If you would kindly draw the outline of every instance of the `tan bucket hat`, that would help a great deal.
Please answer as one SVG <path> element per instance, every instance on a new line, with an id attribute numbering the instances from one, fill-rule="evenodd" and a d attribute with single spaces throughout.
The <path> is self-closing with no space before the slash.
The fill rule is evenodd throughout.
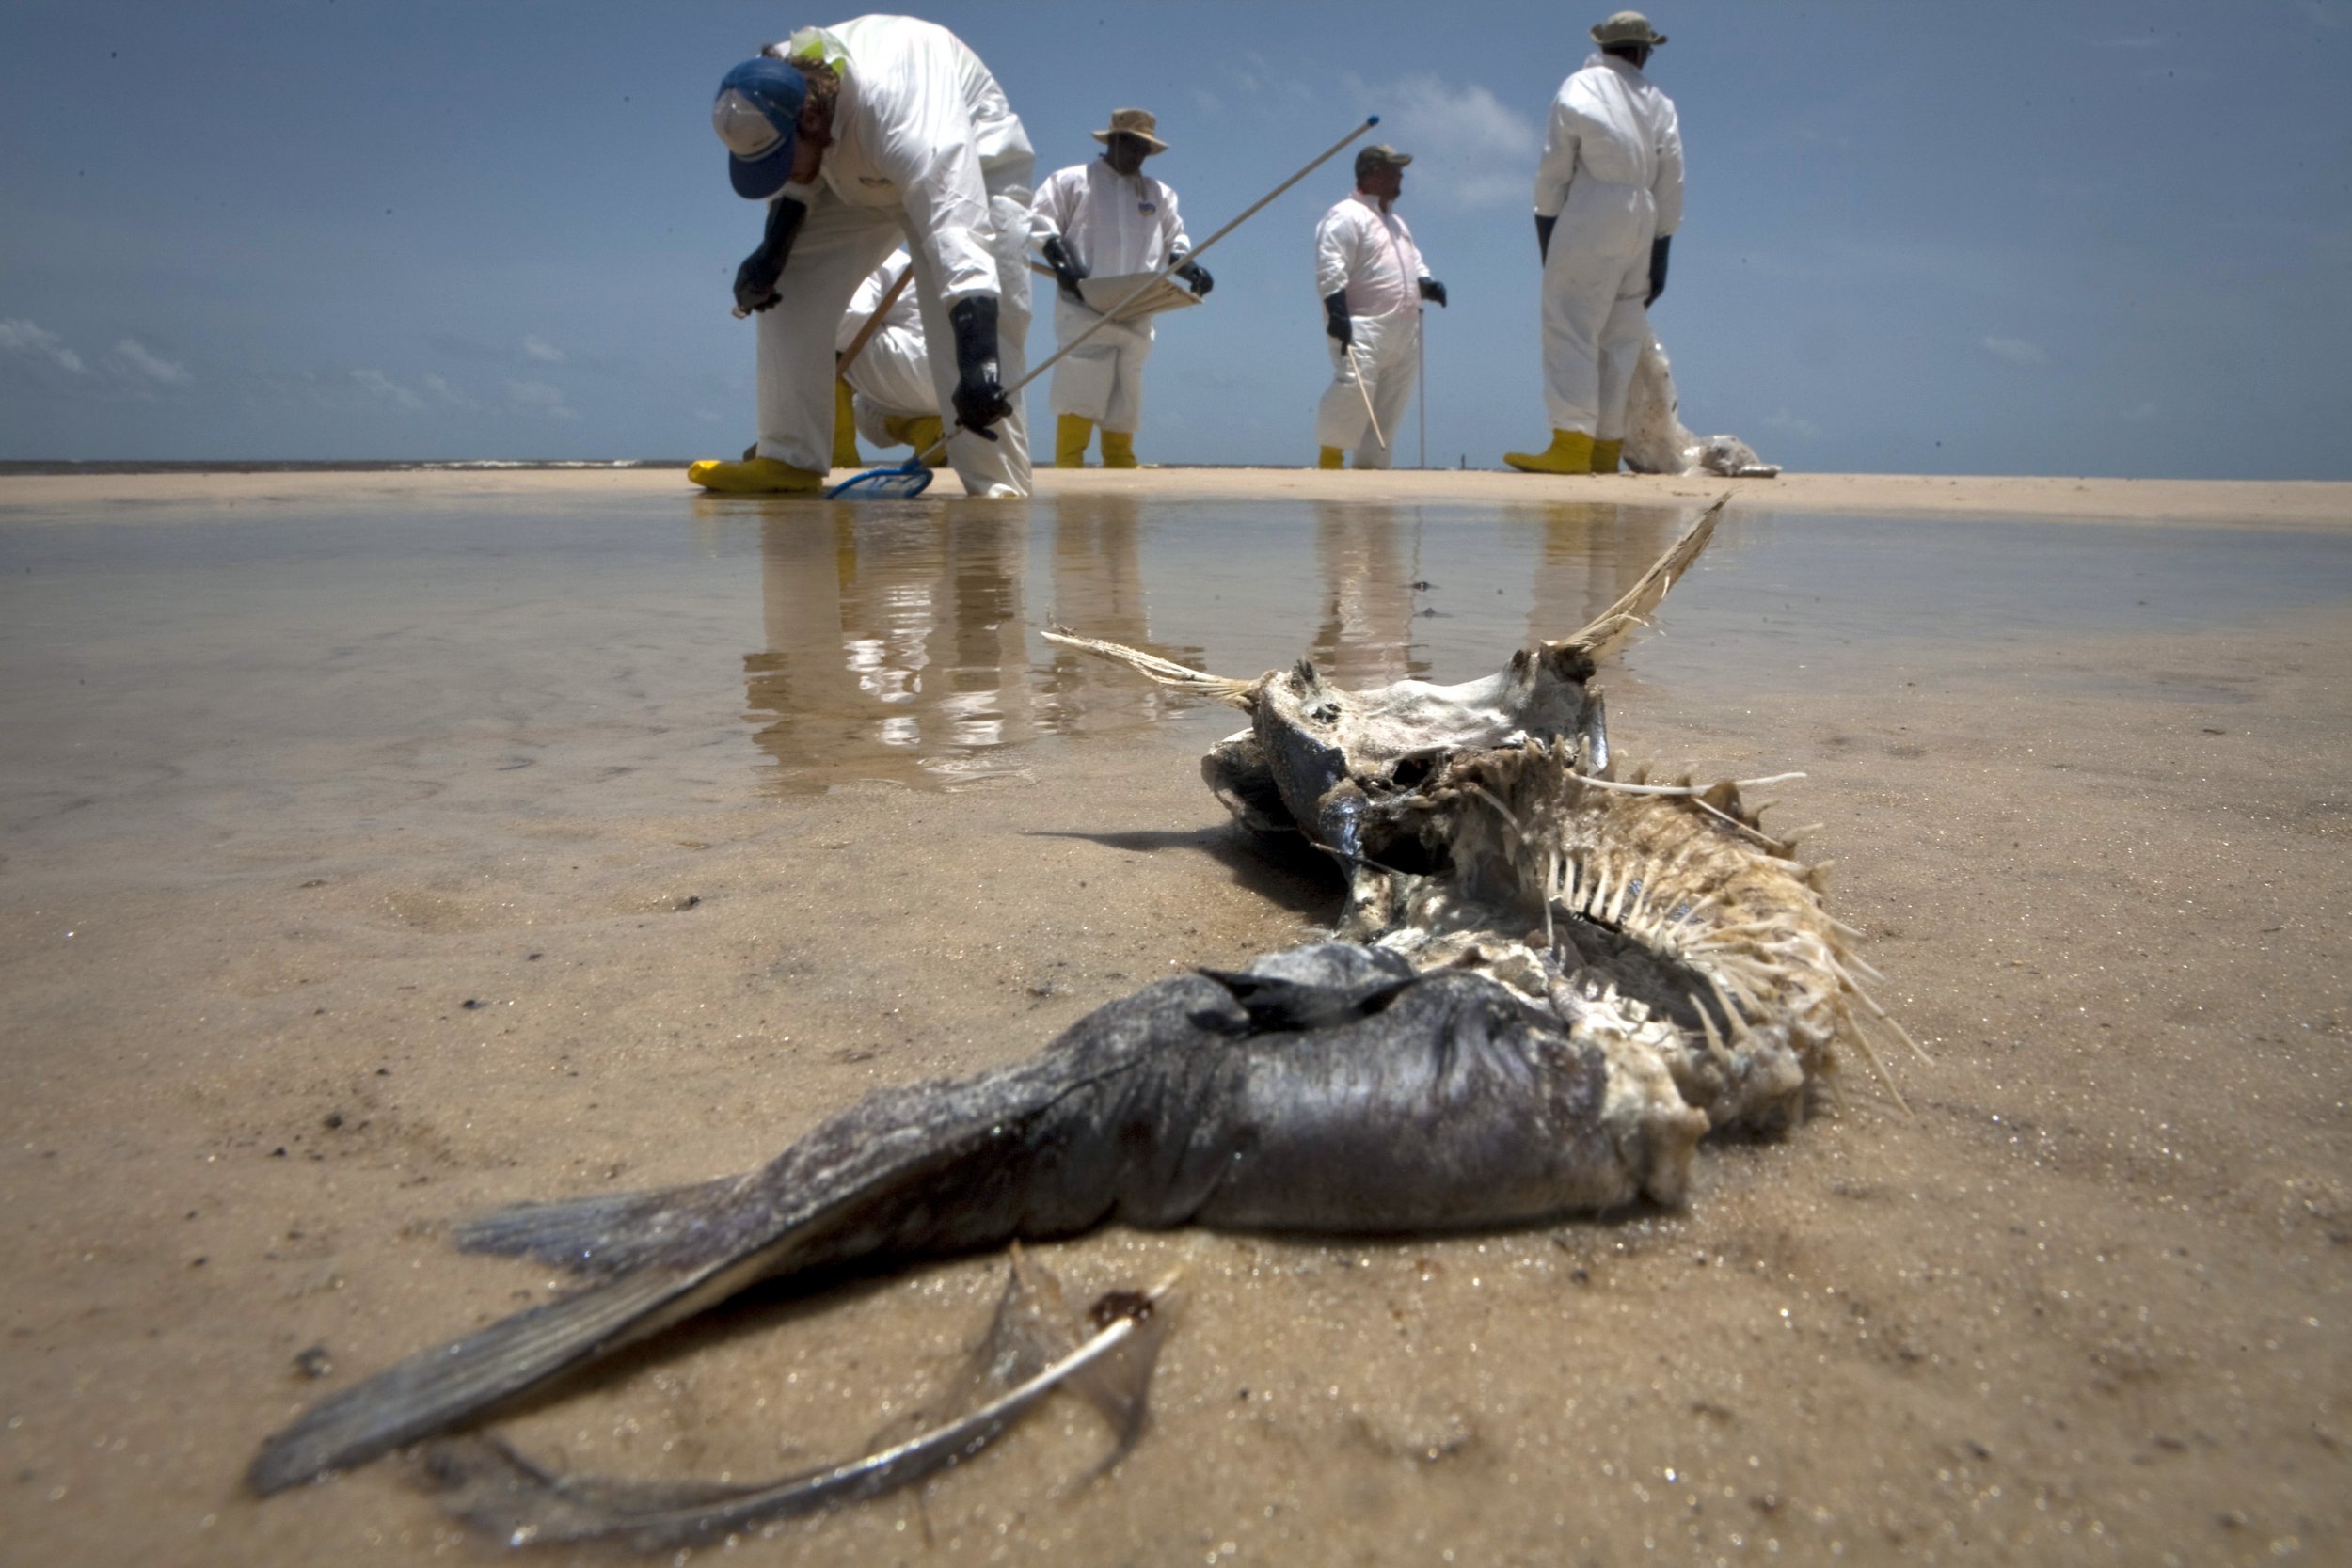
<path id="1" fill-rule="evenodd" d="M 1655 32 L 1646 17 L 1638 11 L 1625 10 L 1614 13 L 1591 28 L 1591 37 L 1600 45 L 1642 44 L 1661 47 L 1668 41 L 1665 36 Z"/>
<path id="2" fill-rule="evenodd" d="M 1132 135 L 1142 140 L 1152 153 L 1165 152 L 1168 146 L 1155 135 L 1156 119 L 1151 112 L 1136 108 L 1120 108 L 1113 112 L 1107 128 L 1090 133 L 1096 141 L 1107 144 L 1114 135 Z"/>

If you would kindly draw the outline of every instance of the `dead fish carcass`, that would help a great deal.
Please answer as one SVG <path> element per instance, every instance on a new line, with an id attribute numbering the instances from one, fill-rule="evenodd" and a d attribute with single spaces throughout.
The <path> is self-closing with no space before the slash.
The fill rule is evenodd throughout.
<path id="1" fill-rule="evenodd" d="M 1851 931 L 1827 914 L 1820 881 L 1727 784 L 1703 788 L 1615 778 L 1595 662 L 1638 626 L 1706 546 L 1719 501 L 1616 607 L 1574 637 L 1522 653 L 1484 682 L 1345 691 L 1300 670 L 1230 681 L 1126 649 L 1055 633 L 1152 677 L 1244 706 L 1253 724 L 1211 752 L 1206 776 L 1239 818 L 1263 832 L 1299 832 L 1330 853 L 1348 878 L 1338 940 L 1161 982 L 1090 1013 L 1030 1061 L 972 1079 L 883 1089 L 820 1125 L 759 1171 L 678 1189 L 517 1206 L 461 1228 L 461 1245 L 564 1265 L 586 1282 L 569 1294 L 418 1354 L 316 1405 L 262 1445 L 247 1479 L 263 1495 L 474 1421 L 496 1404 L 712 1307 L 757 1281 L 850 1262 L 944 1255 L 1115 1224 L 1344 1234 L 1422 1232 L 1520 1224 L 1685 1198 L 1694 1147 L 1713 1128 L 1784 1129 L 1801 1116 L 1872 1005 Z M 563 1516 L 581 1494 L 490 1456 L 482 1470 Z"/>

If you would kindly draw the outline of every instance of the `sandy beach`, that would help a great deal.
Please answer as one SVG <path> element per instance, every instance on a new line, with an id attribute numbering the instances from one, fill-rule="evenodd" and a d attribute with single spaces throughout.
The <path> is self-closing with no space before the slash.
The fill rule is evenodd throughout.
<path id="1" fill-rule="evenodd" d="M 751 1168 L 872 1087 L 1019 1061 L 1091 1008 L 1187 965 L 1229 966 L 1318 933 L 1337 896 L 1316 866 L 1266 859 L 1200 784 L 1194 759 L 1234 716 L 1161 705 L 1118 671 L 1055 666 L 1034 635 L 1052 617 L 1246 676 L 1295 657 L 1429 657 L 1447 680 L 1494 668 L 1524 629 L 1606 600 L 1707 499 L 1734 492 L 1722 540 L 1603 684 L 1619 752 L 1708 778 L 1804 772 L 1774 791 L 1886 981 L 1877 992 L 1933 1058 L 1889 1061 L 1910 1112 L 1856 1071 L 1834 1109 L 1777 1141 L 1707 1145 L 1688 1208 L 1482 1235 L 1360 1242 L 1115 1230 L 1033 1249 L 1079 1298 L 1183 1272 L 1144 1438 L 1104 1475 L 1101 1422 L 1070 1399 L 939 1481 L 735 1544 L 763 1562 L 2334 1562 L 2352 1555 L 2352 484 L 1812 475 L 1769 481 L 1198 469 L 1042 474 L 1036 503 L 924 503 L 866 523 L 816 502 L 697 500 L 675 469 L 0 476 L 0 1040 L 9 1075 L 0 1167 L 11 1265 L 0 1278 L 0 1559 L 33 1563 L 487 1560 L 389 1460 L 262 1502 L 240 1481 L 258 1442 L 324 1393 L 562 1288 L 549 1268 L 456 1253 L 447 1223 L 498 1204 L 696 1180 Z M 1005 1261 L 984 1255 L 748 1304 L 675 1332 L 515 1413 L 505 1430 L 526 1452 L 587 1472 L 754 1480 L 843 1458 L 945 1396 L 986 1326 Z M 964 727 L 955 767 L 902 768 L 857 718 L 896 670 L 916 672 L 923 724 Z M 1349 640 L 1358 586 L 1406 653 Z M 1212 547 L 1153 519 L 1197 515 L 1236 531 Z M 1250 509 L 1291 573 L 1250 565 Z M 921 662 L 899 637 L 914 592 L 928 597 Z"/>

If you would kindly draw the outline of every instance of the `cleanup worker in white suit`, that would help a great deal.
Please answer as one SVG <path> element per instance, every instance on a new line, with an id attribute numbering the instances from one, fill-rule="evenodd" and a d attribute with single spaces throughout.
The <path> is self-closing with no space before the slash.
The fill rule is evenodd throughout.
<path id="1" fill-rule="evenodd" d="M 1033 150 L 996 81 L 977 56 L 947 29 L 910 17 L 869 16 L 803 31 L 726 73 L 712 112 L 738 195 L 769 203 L 763 241 L 736 276 L 737 309 L 757 315 L 758 440 L 749 460 L 694 464 L 689 478 L 710 489 L 751 494 L 819 490 L 834 446 L 835 332 L 858 286 L 901 242 L 909 247 L 938 407 L 951 408 L 964 428 L 948 440 L 946 459 L 973 496 L 1027 496 L 1031 485 L 1025 420 L 1005 388 L 1022 378 L 1030 306 L 1027 247 Z"/>
<path id="2" fill-rule="evenodd" d="M 1156 135 L 1156 117 L 1142 109 L 1123 108 L 1113 112 L 1108 127 L 1090 133 L 1105 148 L 1100 158 L 1057 171 L 1040 186 L 1033 206 L 1034 239 L 1059 280 L 1055 316 L 1057 340 L 1066 345 L 1087 332 L 1102 318 L 1084 303 L 1078 284 L 1089 277 L 1113 277 L 1157 271 L 1190 252 L 1173 189 L 1140 171 L 1145 159 L 1168 148 Z M 1154 324 L 1144 316 L 1101 327 L 1054 367 L 1048 404 L 1057 417 L 1056 467 L 1084 467 L 1087 449 L 1099 423 L 1104 467 L 1136 467 L 1133 441 L 1140 421 L 1142 369 L 1154 342 Z M 1205 269 L 1187 261 L 1174 269 L 1200 295 L 1207 295 L 1214 282 Z"/>
<path id="3" fill-rule="evenodd" d="M 850 406 L 835 414 L 835 467 L 855 467 L 859 461 L 847 424 L 876 447 L 911 446 L 919 456 L 938 442 L 944 431 L 919 310 L 911 290 L 900 290 L 855 358 L 841 371 Z M 904 247 L 898 249 L 860 284 L 836 333 L 835 350 L 846 353 L 913 263 Z"/>
<path id="4" fill-rule="evenodd" d="M 1409 404 L 1417 377 L 1422 300 L 1447 305 L 1446 288 L 1427 273 L 1408 228 L 1393 209 L 1410 156 L 1384 144 L 1365 148 L 1356 156 L 1356 190 L 1324 214 L 1316 235 L 1316 286 L 1326 312 L 1326 333 L 1335 375 L 1321 400 L 1317 416 L 1318 468 L 1339 469 L 1345 449 L 1354 447 L 1357 468 L 1388 468 L 1401 420 Z"/>
<path id="5" fill-rule="evenodd" d="M 1683 155 L 1675 106 L 1643 73 L 1651 50 L 1667 42 L 1639 12 L 1620 11 L 1590 30 L 1600 49 L 1564 83 L 1553 103 L 1534 191 L 1534 211 L 1542 262 L 1541 333 L 1545 393 L 1553 441 L 1540 453 L 1505 453 L 1505 463 L 1521 470 L 1547 473 L 1614 473 L 1623 451 L 1628 392 L 1648 329 L 1646 309 L 1664 288 L 1669 243 L 1683 215 Z"/>

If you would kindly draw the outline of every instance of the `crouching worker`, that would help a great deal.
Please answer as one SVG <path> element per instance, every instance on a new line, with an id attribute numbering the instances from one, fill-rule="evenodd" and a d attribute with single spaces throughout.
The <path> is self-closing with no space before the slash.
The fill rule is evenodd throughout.
<path id="1" fill-rule="evenodd" d="M 1018 400 L 1005 390 L 1022 380 L 1031 304 L 1026 252 L 1033 153 L 1022 126 L 986 66 L 946 28 L 908 17 L 871 16 L 803 31 L 726 73 L 712 112 L 737 194 L 769 204 L 763 241 L 736 275 L 736 309 L 757 318 L 758 441 L 745 461 L 695 463 L 688 477 L 706 488 L 744 494 L 819 491 L 834 448 L 836 333 L 858 288 L 901 243 L 908 247 L 936 408 L 952 411 L 961 428 L 947 440 L 946 459 L 972 496 L 1025 497 L 1032 489 L 1025 426 Z"/>
<path id="2" fill-rule="evenodd" d="M 860 285 L 839 326 L 836 342 L 843 355 L 834 423 L 834 467 L 859 467 L 856 436 L 876 447 L 910 446 L 933 467 L 939 462 L 935 448 L 944 435 L 920 313 L 906 279 L 913 261 L 907 251 L 899 247 Z"/>

